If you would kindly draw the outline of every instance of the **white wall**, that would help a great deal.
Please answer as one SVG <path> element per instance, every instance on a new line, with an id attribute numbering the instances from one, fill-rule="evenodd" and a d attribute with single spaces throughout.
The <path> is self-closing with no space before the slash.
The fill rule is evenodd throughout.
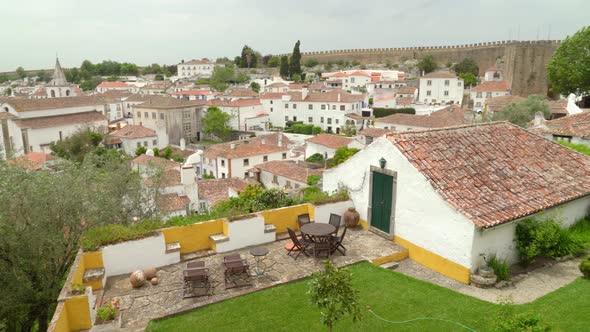
<path id="1" fill-rule="evenodd" d="M 489 98 L 502 96 L 511 94 L 508 92 L 510 91 L 499 91 L 479 92 L 471 91 L 470 94 L 471 101 L 472 99 L 474 108 L 483 108 L 485 105 L 485 101 Z"/>
<path id="2" fill-rule="evenodd" d="M 258 155 L 241 158 L 231 159 L 231 177 L 245 178 L 245 173 L 250 169 L 264 162 L 264 156 L 269 156 L 267 161 L 271 161 L 284 160 L 281 154 L 286 153 L 288 159 L 289 153 L 287 150 L 283 152 L 279 152 L 271 153 L 264 155 Z M 244 166 L 244 159 L 248 159 L 248 166 Z"/>
<path id="3" fill-rule="evenodd" d="M 341 216 L 342 217 L 341 221 L 341 225 L 344 225 L 343 215 L 346 210 L 351 207 L 355 207 L 354 203 L 351 199 L 346 201 L 339 202 L 317 205 L 315 205 L 314 212 L 314 218 L 316 223 L 329 223 L 330 214 L 333 213 Z"/>
<path id="4" fill-rule="evenodd" d="M 305 158 L 309 158 L 311 156 L 316 153 L 320 153 L 323 156 L 328 158 L 332 158 L 334 156 L 336 149 L 310 142 L 307 142 L 306 145 Z"/>
<path id="5" fill-rule="evenodd" d="M 227 221 L 228 227 L 228 231 L 227 236 L 229 237 L 229 241 L 218 243 L 216 245 L 216 252 L 220 253 L 242 248 L 249 246 L 258 245 L 275 241 L 276 239 L 276 233 L 273 232 L 269 233 L 264 233 L 264 217 L 257 215 L 252 218 L 233 221 Z"/>
<path id="6" fill-rule="evenodd" d="M 92 123 L 70 124 L 61 126 L 33 129 L 28 129 L 29 146 L 32 147 L 34 152 L 39 152 L 43 151 L 49 153 L 50 151 L 48 145 L 52 142 L 56 142 L 60 140 L 59 132 L 62 131 L 62 139 L 65 139 L 83 128 L 91 128 L 102 133 L 104 133 L 107 127 L 107 120 L 102 121 L 97 121 Z M 23 135 L 15 135 L 19 137 Z"/>
<path id="7" fill-rule="evenodd" d="M 383 157 L 387 160 L 386 168 L 393 171 L 397 172 L 397 194 L 394 198 L 395 210 L 393 229 L 393 234 L 463 266 L 471 268 L 471 258 L 474 227 L 473 223 L 455 210 L 441 197 L 437 194 L 423 175 L 415 168 L 409 162 L 386 138 L 379 138 L 371 144 L 340 165 L 324 172 L 323 179 L 323 191 L 336 191 L 341 185 L 348 188 L 354 204 L 362 219 L 367 220 L 369 203 L 370 181 L 370 165 L 378 167 L 379 159 Z"/>
<path id="8" fill-rule="evenodd" d="M 444 104 L 450 102 L 457 104 L 461 104 L 462 103 L 464 87 L 462 79 L 454 78 L 433 78 L 426 77 L 420 78 L 419 97 L 419 101 L 425 103 L 432 103 L 433 99 L 437 103 Z M 445 85 L 445 81 L 449 81 L 449 85 Z M 448 95 L 445 97 L 445 91 L 448 91 Z M 428 85 L 428 81 L 431 81 L 432 85 Z M 431 95 L 427 95 L 429 91 Z"/>
<path id="9" fill-rule="evenodd" d="M 117 244 L 106 246 L 102 248 L 103 259 L 106 277 L 130 273 L 138 270 L 142 270 L 151 266 L 160 267 L 180 262 L 180 252 L 166 254 L 166 246 L 164 236 L 160 232 L 158 235 L 138 240 L 125 242 Z"/>

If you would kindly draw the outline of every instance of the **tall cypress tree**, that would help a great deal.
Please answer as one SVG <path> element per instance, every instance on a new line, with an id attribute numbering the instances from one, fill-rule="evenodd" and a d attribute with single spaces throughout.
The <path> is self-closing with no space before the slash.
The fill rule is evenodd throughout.
<path id="1" fill-rule="evenodd" d="M 286 78 L 290 77 L 289 76 L 289 61 L 288 56 L 285 55 L 281 57 L 280 62 L 280 73 L 281 77 Z"/>
<path id="2" fill-rule="evenodd" d="M 290 66 L 289 71 L 291 76 L 296 75 L 294 74 L 302 75 L 301 64 L 300 41 L 298 40 L 295 45 L 293 51 L 290 61 Z"/>

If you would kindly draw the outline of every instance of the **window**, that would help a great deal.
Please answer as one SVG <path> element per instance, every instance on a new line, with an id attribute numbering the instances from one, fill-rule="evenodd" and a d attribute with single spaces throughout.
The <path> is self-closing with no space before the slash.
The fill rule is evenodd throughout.
<path id="1" fill-rule="evenodd" d="M 293 109 L 296 109 L 297 108 L 297 104 L 293 104 Z"/>
<path id="2" fill-rule="evenodd" d="M 243 159 L 243 166 L 249 166 L 249 159 Z"/>
<path id="3" fill-rule="evenodd" d="M 191 123 L 184 123 L 183 128 L 184 126 L 184 133 L 187 134 L 185 133 L 190 133 L 191 131 Z"/>
<path id="4" fill-rule="evenodd" d="M 273 112 L 273 108 L 271 106 L 270 111 Z"/>
<path id="5" fill-rule="evenodd" d="M 273 104 L 273 100 L 270 100 L 270 104 Z"/>
<path id="6" fill-rule="evenodd" d="M 476 97 L 477 98 L 482 98 L 482 93 L 481 92 L 477 92 Z"/>
<path id="7" fill-rule="evenodd" d="M 294 187 L 295 189 L 299 189 L 300 187 L 300 185 L 299 184 L 295 184 Z"/>
<path id="8" fill-rule="evenodd" d="M 313 122 L 313 117 L 308 117 L 308 122 L 311 123 Z"/>
<path id="9" fill-rule="evenodd" d="M 308 110 L 313 110 L 313 104 L 308 104 Z"/>
<path id="10" fill-rule="evenodd" d="M 458 81 L 457 86 L 460 87 L 462 86 L 462 82 L 460 81 Z"/>
<path id="11" fill-rule="evenodd" d="M 152 112 L 152 119 L 154 119 L 154 121 L 157 117 L 157 116 L 156 112 Z"/>
<path id="12" fill-rule="evenodd" d="M 148 112 L 144 112 L 144 118 L 147 119 L 149 118 L 149 113 Z"/>
<path id="13" fill-rule="evenodd" d="M 332 110 L 336 110 L 336 105 L 332 105 Z"/>
<path id="14" fill-rule="evenodd" d="M 321 123 L 324 123 L 324 117 L 321 117 L 320 120 Z"/>
<path id="15" fill-rule="evenodd" d="M 288 188 L 291 188 L 291 181 L 287 180 L 286 182 L 286 186 L 284 187 Z"/>
<path id="16" fill-rule="evenodd" d="M 449 96 L 449 91 L 444 91 L 444 96 Z"/>
<path id="17" fill-rule="evenodd" d="M 152 145 L 154 146 L 157 146 L 157 140 L 156 139 L 152 141 Z"/>
<path id="18" fill-rule="evenodd" d="M 274 184 L 278 184 L 278 179 L 277 175 L 273 175 L 272 183 Z"/>
<path id="19" fill-rule="evenodd" d="M 282 159 L 286 159 L 287 157 L 287 153 L 283 152 L 285 153 L 282 153 Z"/>
<path id="20" fill-rule="evenodd" d="M 335 123 L 338 124 L 339 124 L 339 119 L 335 119 Z"/>
<path id="21" fill-rule="evenodd" d="M 488 98 L 492 97 L 492 92 L 486 92 L 486 98 Z"/>
<path id="22" fill-rule="evenodd" d="M 289 104 L 287 103 L 285 103 L 285 109 L 288 109 L 289 108 Z"/>
<path id="23" fill-rule="evenodd" d="M 297 121 L 297 117 L 295 116 L 293 116 L 293 121 Z"/>
<path id="24" fill-rule="evenodd" d="M 267 162 L 268 160 L 268 156 L 263 156 L 263 162 Z"/>
<path id="25" fill-rule="evenodd" d="M 287 116 L 285 116 L 285 121 L 289 121 L 289 117 Z"/>
<path id="26" fill-rule="evenodd" d="M 183 119 L 190 119 L 191 116 L 191 112 L 189 111 L 183 111 Z"/>
<path id="27" fill-rule="evenodd" d="M 427 86 L 431 86 L 432 84 L 432 80 L 427 80 Z"/>
<path id="28" fill-rule="evenodd" d="M 481 107 L 481 102 L 478 102 L 474 105 L 477 107 Z"/>
<path id="29" fill-rule="evenodd" d="M 445 80 L 444 83 L 445 86 L 449 86 L 450 82 L 449 80 Z"/>
<path id="30" fill-rule="evenodd" d="M 343 111 L 345 110 L 345 105 L 340 105 L 340 110 Z"/>
<path id="31" fill-rule="evenodd" d="M 426 96 L 431 96 L 431 91 L 429 90 L 426 91 Z"/>
<path id="32" fill-rule="evenodd" d="M 332 118 L 327 118 L 327 124 L 331 124 L 332 122 Z"/>
<path id="33" fill-rule="evenodd" d="M 221 166 L 224 167 L 225 167 L 225 160 L 221 160 Z"/>
<path id="34" fill-rule="evenodd" d="M 145 148 L 146 147 L 148 146 L 148 142 L 146 141 L 143 142 Z"/>
<path id="35" fill-rule="evenodd" d="M 321 110 L 325 110 L 326 109 L 326 105 L 324 104 L 321 105 Z"/>
<path id="36" fill-rule="evenodd" d="M 137 113 L 137 117 L 140 118 L 141 118 L 141 112 L 138 111 Z"/>
<path id="37" fill-rule="evenodd" d="M 221 178 L 226 178 L 226 174 L 224 173 L 222 173 L 221 176 Z"/>
<path id="38" fill-rule="evenodd" d="M 138 148 L 141 147 L 141 142 L 137 142 L 136 144 Z"/>
<path id="39" fill-rule="evenodd" d="M 160 113 L 160 120 L 164 120 L 164 113 Z"/>

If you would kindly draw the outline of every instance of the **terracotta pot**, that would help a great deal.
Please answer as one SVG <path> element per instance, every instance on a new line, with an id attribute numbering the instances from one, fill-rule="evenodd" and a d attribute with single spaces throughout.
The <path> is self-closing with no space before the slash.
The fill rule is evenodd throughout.
<path id="1" fill-rule="evenodd" d="M 350 207 L 344 214 L 344 220 L 347 228 L 353 228 L 357 226 L 361 217 L 354 207 Z"/>
<path id="2" fill-rule="evenodd" d="M 131 274 L 129 279 L 131 284 L 134 288 L 137 288 L 142 287 L 146 280 L 144 273 L 140 270 L 137 270 Z"/>

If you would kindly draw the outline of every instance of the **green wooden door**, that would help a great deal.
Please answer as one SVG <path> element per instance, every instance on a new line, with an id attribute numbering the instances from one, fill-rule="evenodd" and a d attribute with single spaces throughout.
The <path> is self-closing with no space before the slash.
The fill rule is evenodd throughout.
<path id="1" fill-rule="evenodd" d="M 393 194 L 393 178 L 392 176 L 377 172 L 373 172 L 371 212 L 371 226 L 372 226 L 386 233 L 390 234 L 390 227 L 391 213 Z"/>

